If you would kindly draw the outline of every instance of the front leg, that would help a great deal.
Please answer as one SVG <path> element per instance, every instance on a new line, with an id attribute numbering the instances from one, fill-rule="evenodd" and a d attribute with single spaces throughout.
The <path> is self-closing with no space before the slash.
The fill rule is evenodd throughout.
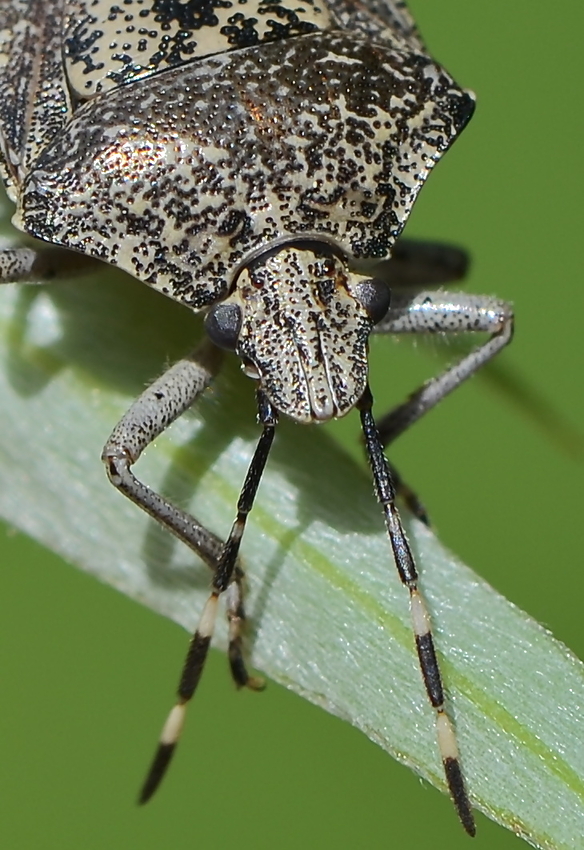
<path id="1" fill-rule="evenodd" d="M 141 394 L 115 428 L 104 448 L 102 456 L 109 477 L 114 486 L 189 547 L 216 573 L 224 548 L 223 541 L 199 522 L 193 515 L 177 507 L 138 480 L 132 472 L 132 467 L 146 447 L 195 402 L 217 373 L 222 355 L 220 351 L 206 339 L 193 355 L 177 362 Z M 229 624 L 229 640 L 228 655 L 233 679 L 238 687 L 246 685 L 254 690 L 262 687 L 261 681 L 248 675 L 243 656 L 241 632 L 245 619 L 243 580 L 243 572 L 238 564 L 234 563 L 227 594 L 227 616 Z"/>
<path id="2" fill-rule="evenodd" d="M 68 277 L 88 272 L 102 264 L 90 257 L 50 246 L 39 245 L 38 247 L 20 247 L 0 249 L 0 284 L 15 283 L 39 285 L 44 284 L 52 280 L 61 280 Z"/>
<path id="3" fill-rule="evenodd" d="M 178 361 L 144 391 L 116 426 L 105 445 L 102 456 L 109 477 L 114 486 L 194 551 L 214 570 L 222 548 L 222 541 L 188 513 L 173 505 L 136 478 L 131 469 L 146 447 L 152 442 L 193 404 L 210 383 L 219 369 L 222 353 L 206 340 L 192 356 Z"/>
<path id="4" fill-rule="evenodd" d="M 402 404 L 395 408 L 377 422 L 377 426 L 382 444 L 387 446 L 440 401 L 495 356 L 512 339 L 514 323 L 511 307 L 505 302 L 491 297 L 457 293 L 435 292 L 420 292 L 413 298 L 402 292 L 394 299 L 386 317 L 373 329 L 377 333 L 409 333 L 420 334 L 486 332 L 491 334 L 490 338 L 438 375 L 425 383 Z"/>

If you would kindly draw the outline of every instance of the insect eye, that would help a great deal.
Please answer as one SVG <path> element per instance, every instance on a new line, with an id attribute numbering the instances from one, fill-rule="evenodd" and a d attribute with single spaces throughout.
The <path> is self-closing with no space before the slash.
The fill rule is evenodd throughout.
<path id="1" fill-rule="evenodd" d="M 389 287 L 383 280 L 377 279 L 368 279 L 355 285 L 353 289 L 353 293 L 355 297 L 365 309 L 375 325 L 383 319 L 389 308 L 391 296 Z"/>
<path id="2" fill-rule="evenodd" d="M 205 324 L 206 330 L 213 343 L 221 348 L 229 350 L 234 350 L 238 340 L 242 322 L 242 312 L 239 306 L 233 303 L 227 304 L 221 303 L 211 308 L 205 319 Z"/>

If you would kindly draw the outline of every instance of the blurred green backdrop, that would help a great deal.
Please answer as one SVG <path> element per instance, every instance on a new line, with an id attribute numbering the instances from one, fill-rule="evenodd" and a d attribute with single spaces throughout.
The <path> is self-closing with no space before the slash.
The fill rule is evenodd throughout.
<path id="1" fill-rule="evenodd" d="M 262 696 L 234 693 L 221 656 L 212 656 L 182 750 L 163 793 L 145 810 L 134 807 L 134 797 L 169 699 L 186 645 L 185 632 L 63 563 L 25 538 L 8 530 L 1 535 L 2 677 L 2 837 L 6 848 L 106 848 L 239 848 L 389 847 L 469 847 L 446 798 L 424 784 L 353 729 L 273 684 Z M 432 51 L 462 84 L 478 92 L 478 111 L 466 132 L 431 177 L 409 225 L 408 234 L 451 241 L 471 249 L 474 263 L 468 289 L 499 295 L 515 303 L 518 335 L 503 361 L 526 378 L 575 427 L 582 424 L 581 274 L 581 101 L 583 5 L 575 0 L 561 0 L 553 15 L 548 4 L 444 0 L 416 0 L 409 4 Z M 582 656 L 581 600 L 584 590 L 579 561 L 582 464 L 560 449 L 480 379 L 460 391 L 401 440 L 391 456 L 423 496 L 442 539 L 470 565 Z M 442 362 L 406 345 L 374 340 L 372 382 L 379 411 L 399 399 Z M 517 839 L 479 815 L 476 848 L 505 848 Z M 351 451 L 358 453 L 355 417 L 331 426 Z"/>

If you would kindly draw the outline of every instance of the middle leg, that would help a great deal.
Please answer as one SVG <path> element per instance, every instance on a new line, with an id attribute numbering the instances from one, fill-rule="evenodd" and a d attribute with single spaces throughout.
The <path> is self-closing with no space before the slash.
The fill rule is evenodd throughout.
<path id="1" fill-rule="evenodd" d="M 263 429 L 245 479 L 237 506 L 237 515 L 215 567 L 211 593 L 205 605 L 196 630 L 192 638 L 183 668 L 177 692 L 177 701 L 164 724 L 155 754 L 141 791 L 139 802 L 144 804 L 153 795 L 165 774 L 181 734 L 188 704 L 196 690 L 204 667 L 214 630 L 219 597 L 235 585 L 233 600 L 228 602 L 228 608 L 234 616 L 230 620 L 230 661 L 235 681 L 257 689 L 262 686 L 261 680 L 250 680 L 244 667 L 240 652 L 238 624 L 234 623 L 241 605 L 240 588 L 236 573 L 238 553 L 245 528 L 269 454 L 275 433 L 277 414 L 265 397 L 258 392 L 258 418 Z"/>
<path id="2" fill-rule="evenodd" d="M 494 298 L 469 294 L 425 291 L 412 296 L 405 293 L 398 293 L 394 299 L 386 317 L 374 328 L 374 333 L 412 333 L 416 334 L 485 332 L 491 334 L 489 338 L 440 374 L 426 382 L 405 401 L 380 419 L 377 426 L 382 444 L 386 447 L 440 401 L 490 360 L 511 341 L 513 333 L 513 312 L 507 303 Z"/>

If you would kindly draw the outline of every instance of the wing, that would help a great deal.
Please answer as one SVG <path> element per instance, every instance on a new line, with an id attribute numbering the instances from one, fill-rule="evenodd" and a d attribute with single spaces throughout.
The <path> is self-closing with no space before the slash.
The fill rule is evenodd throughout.
<path id="1" fill-rule="evenodd" d="M 392 248 L 391 258 L 368 268 L 364 271 L 384 280 L 392 290 L 402 289 L 412 291 L 438 287 L 462 279 L 466 276 L 471 261 L 467 252 L 459 247 L 439 242 L 415 240 L 400 237 Z"/>
<path id="2" fill-rule="evenodd" d="M 409 52 L 427 55 L 427 50 L 419 34 L 415 23 L 404 2 L 400 0 L 329 0 L 329 7 L 341 25 L 350 32 L 359 32 L 376 42 Z"/>
<path id="3" fill-rule="evenodd" d="M 2 155 L 2 174 L 10 197 L 15 200 L 21 185 L 40 151 L 44 150 L 67 120 L 71 109 L 64 73 L 61 48 L 61 32 L 64 2 L 59 0 L 5 0 L 0 6 L 0 148 Z"/>

